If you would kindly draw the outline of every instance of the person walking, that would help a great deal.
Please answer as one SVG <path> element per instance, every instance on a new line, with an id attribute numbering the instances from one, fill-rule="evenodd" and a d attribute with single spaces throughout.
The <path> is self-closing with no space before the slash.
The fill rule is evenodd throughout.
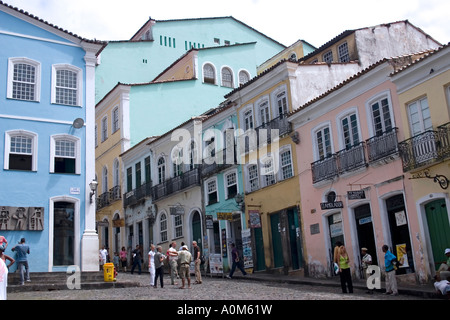
<path id="1" fill-rule="evenodd" d="M 196 241 L 193 241 L 194 252 L 195 274 L 196 281 L 195 282 L 196 284 L 200 284 L 202 283 L 202 279 L 200 270 L 201 260 L 201 254 L 200 249 Z"/>
<path id="2" fill-rule="evenodd" d="M 170 271 L 171 283 L 172 285 L 176 285 L 175 278 L 178 278 L 178 252 L 176 249 L 176 243 L 177 242 L 173 241 L 168 251 L 169 259 L 169 265 Z"/>
<path id="3" fill-rule="evenodd" d="M 189 253 L 188 248 L 185 244 L 183 247 L 182 245 L 182 249 L 178 254 L 178 260 L 180 264 L 180 275 L 182 282 L 182 287 L 181 285 L 180 289 L 184 289 L 185 287 L 185 281 L 187 278 L 188 288 L 189 289 L 191 288 L 190 269 L 190 264 L 192 260 L 192 256 L 190 252 Z"/>
<path id="4" fill-rule="evenodd" d="M 24 285 L 24 281 L 30 282 L 29 266 L 27 256 L 27 254 L 30 254 L 30 250 L 29 246 L 24 242 L 26 242 L 25 238 L 21 238 L 20 242 L 10 250 L 14 251 L 17 254 L 16 259 L 18 265 L 18 269 L 20 274 L 20 285 Z M 25 269 L 25 274 L 24 271 L 24 267 Z"/>
<path id="5" fill-rule="evenodd" d="M 156 251 L 155 253 L 155 248 L 154 244 L 151 244 L 150 246 L 150 250 L 148 254 L 149 262 L 149 267 L 150 281 L 150 285 L 153 286 L 154 286 L 155 274 L 155 265 L 154 258 Z"/>
<path id="6" fill-rule="evenodd" d="M 107 261 L 107 251 L 105 247 L 104 245 L 99 251 L 100 257 L 100 270 L 103 270 L 103 266 Z"/>
<path id="7" fill-rule="evenodd" d="M 383 245 L 382 250 L 385 254 L 385 261 L 386 283 L 386 290 L 385 294 L 392 295 L 398 295 L 397 283 L 395 273 L 396 268 L 395 263 L 397 259 L 396 256 L 389 251 L 389 247 L 387 245 Z"/>
<path id="8" fill-rule="evenodd" d="M 142 262 L 142 256 L 140 248 L 140 245 L 136 245 L 136 247 L 132 252 L 133 259 L 133 263 L 130 274 L 131 273 L 132 275 L 134 271 L 136 266 L 138 267 L 138 273 L 140 276 L 142 269 L 141 270 Z"/>
<path id="9" fill-rule="evenodd" d="M 235 270 L 237 266 L 244 276 L 248 275 L 247 274 L 242 265 L 240 260 L 238 251 L 234 243 L 231 243 L 232 253 L 231 251 L 232 257 L 232 267 L 230 273 L 227 277 L 227 278 L 231 279 L 235 271 Z"/>
<path id="10" fill-rule="evenodd" d="M 339 267 L 339 272 L 342 291 L 343 293 L 347 293 L 347 289 L 348 289 L 348 293 L 353 293 L 353 287 L 352 280 L 351 271 L 349 263 L 349 258 L 348 254 L 344 245 L 340 245 L 337 255 L 337 259 Z"/>
<path id="11" fill-rule="evenodd" d="M 163 269 L 164 264 L 163 262 L 165 258 L 165 257 L 162 253 L 162 249 L 161 245 L 156 247 L 156 252 L 154 256 L 155 272 L 154 284 L 154 288 L 157 288 L 157 280 L 159 277 L 160 281 L 160 285 L 162 289 L 164 286 L 163 279 L 164 271 L 164 267 Z"/>
<path id="12" fill-rule="evenodd" d="M 127 270 L 127 252 L 125 247 L 123 246 L 121 249 L 120 254 L 120 258 L 122 269 L 125 273 Z"/>

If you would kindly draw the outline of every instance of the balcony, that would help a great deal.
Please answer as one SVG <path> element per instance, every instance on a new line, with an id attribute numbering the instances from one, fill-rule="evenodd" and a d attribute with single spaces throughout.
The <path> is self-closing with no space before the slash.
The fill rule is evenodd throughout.
<path id="1" fill-rule="evenodd" d="M 236 147 L 232 148 L 225 148 L 219 151 L 213 156 L 204 159 L 201 170 L 202 177 L 206 177 L 221 171 L 232 166 L 237 163 Z"/>
<path id="2" fill-rule="evenodd" d="M 350 148 L 344 149 L 323 159 L 316 161 L 311 164 L 313 183 L 332 179 L 338 176 L 358 169 L 398 153 L 397 128 L 386 131 L 380 135 L 373 137 Z"/>
<path id="3" fill-rule="evenodd" d="M 429 130 L 399 143 L 399 150 L 403 165 L 403 171 L 405 172 L 443 161 L 450 158 L 450 122 L 436 128 L 436 130 Z"/>
<path id="4" fill-rule="evenodd" d="M 273 139 L 277 137 L 277 136 L 271 137 L 272 130 L 278 130 L 278 135 L 280 137 L 290 133 L 292 130 L 291 124 L 288 120 L 287 115 L 282 115 L 260 126 L 255 129 L 258 134 L 258 146 L 265 142 L 270 143 Z M 267 140 L 266 140 L 264 135 L 260 133 L 261 129 L 267 130 Z"/>
<path id="5" fill-rule="evenodd" d="M 145 199 L 146 196 L 150 196 L 151 194 L 151 190 L 152 184 L 153 183 L 149 182 L 143 184 L 135 189 L 131 190 L 131 191 L 124 194 L 123 197 L 124 200 L 123 203 L 124 208 L 131 205 L 135 205 L 141 201 Z"/>
<path id="6" fill-rule="evenodd" d="M 178 176 L 168 179 L 157 185 L 151 188 L 151 194 L 153 201 L 155 201 L 161 198 L 195 185 L 200 185 L 200 168 L 198 167 L 186 172 L 185 172 Z"/>
<path id="7" fill-rule="evenodd" d="M 108 191 L 103 193 L 99 196 L 98 196 L 96 201 L 97 207 L 96 211 L 97 210 L 99 210 L 111 204 L 116 201 L 121 199 L 121 190 L 120 186 L 115 186 Z"/>

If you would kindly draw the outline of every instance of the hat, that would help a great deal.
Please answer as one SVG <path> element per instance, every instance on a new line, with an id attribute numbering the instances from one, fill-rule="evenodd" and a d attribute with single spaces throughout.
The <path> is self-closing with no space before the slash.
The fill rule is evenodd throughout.
<path id="1" fill-rule="evenodd" d="M 364 247 L 360 249 L 362 250 L 360 251 L 368 251 L 368 249 Z"/>
<path id="2" fill-rule="evenodd" d="M 448 249 L 445 249 L 445 254 L 446 254 L 450 253 L 450 248 L 446 248 Z"/>
<path id="3" fill-rule="evenodd" d="M 182 246 L 182 249 L 188 250 L 188 249 L 187 245 L 183 245 L 185 246 Z"/>

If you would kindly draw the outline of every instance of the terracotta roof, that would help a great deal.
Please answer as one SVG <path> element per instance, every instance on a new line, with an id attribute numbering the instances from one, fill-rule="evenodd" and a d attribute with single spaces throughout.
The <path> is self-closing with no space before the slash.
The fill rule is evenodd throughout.
<path id="1" fill-rule="evenodd" d="M 47 25 L 57 30 L 65 33 L 80 40 L 81 41 L 89 43 L 102 45 L 106 45 L 106 42 L 97 40 L 96 39 L 92 40 L 84 38 L 67 30 L 63 29 L 44 20 L 28 12 L 8 4 L 2 1 L 0 1 L 0 5 L 13 10 L 17 12 L 26 16 L 34 19 L 40 23 Z"/>

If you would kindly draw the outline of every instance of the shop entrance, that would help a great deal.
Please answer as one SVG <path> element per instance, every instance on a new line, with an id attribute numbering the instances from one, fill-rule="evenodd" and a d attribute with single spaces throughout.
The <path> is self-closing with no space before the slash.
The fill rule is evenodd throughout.
<path id="1" fill-rule="evenodd" d="M 450 228 L 448 214 L 446 204 L 444 199 L 439 199 L 431 202 L 425 205 L 425 209 L 430 239 L 432 250 L 433 257 L 433 261 L 435 265 L 435 271 L 439 267 L 440 263 L 445 260 L 444 254 L 444 250 L 449 247 L 450 241 Z"/>
<path id="2" fill-rule="evenodd" d="M 378 265 L 378 262 L 376 252 L 376 245 L 374 236 L 372 219 L 371 212 L 369 204 L 365 204 L 355 208 L 354 211 L 356 221 L 356 225 L 359 245 L 359 249 L 364 247 L 368 249 L 368 253 L 372 256 L 372 265 Z"/>

